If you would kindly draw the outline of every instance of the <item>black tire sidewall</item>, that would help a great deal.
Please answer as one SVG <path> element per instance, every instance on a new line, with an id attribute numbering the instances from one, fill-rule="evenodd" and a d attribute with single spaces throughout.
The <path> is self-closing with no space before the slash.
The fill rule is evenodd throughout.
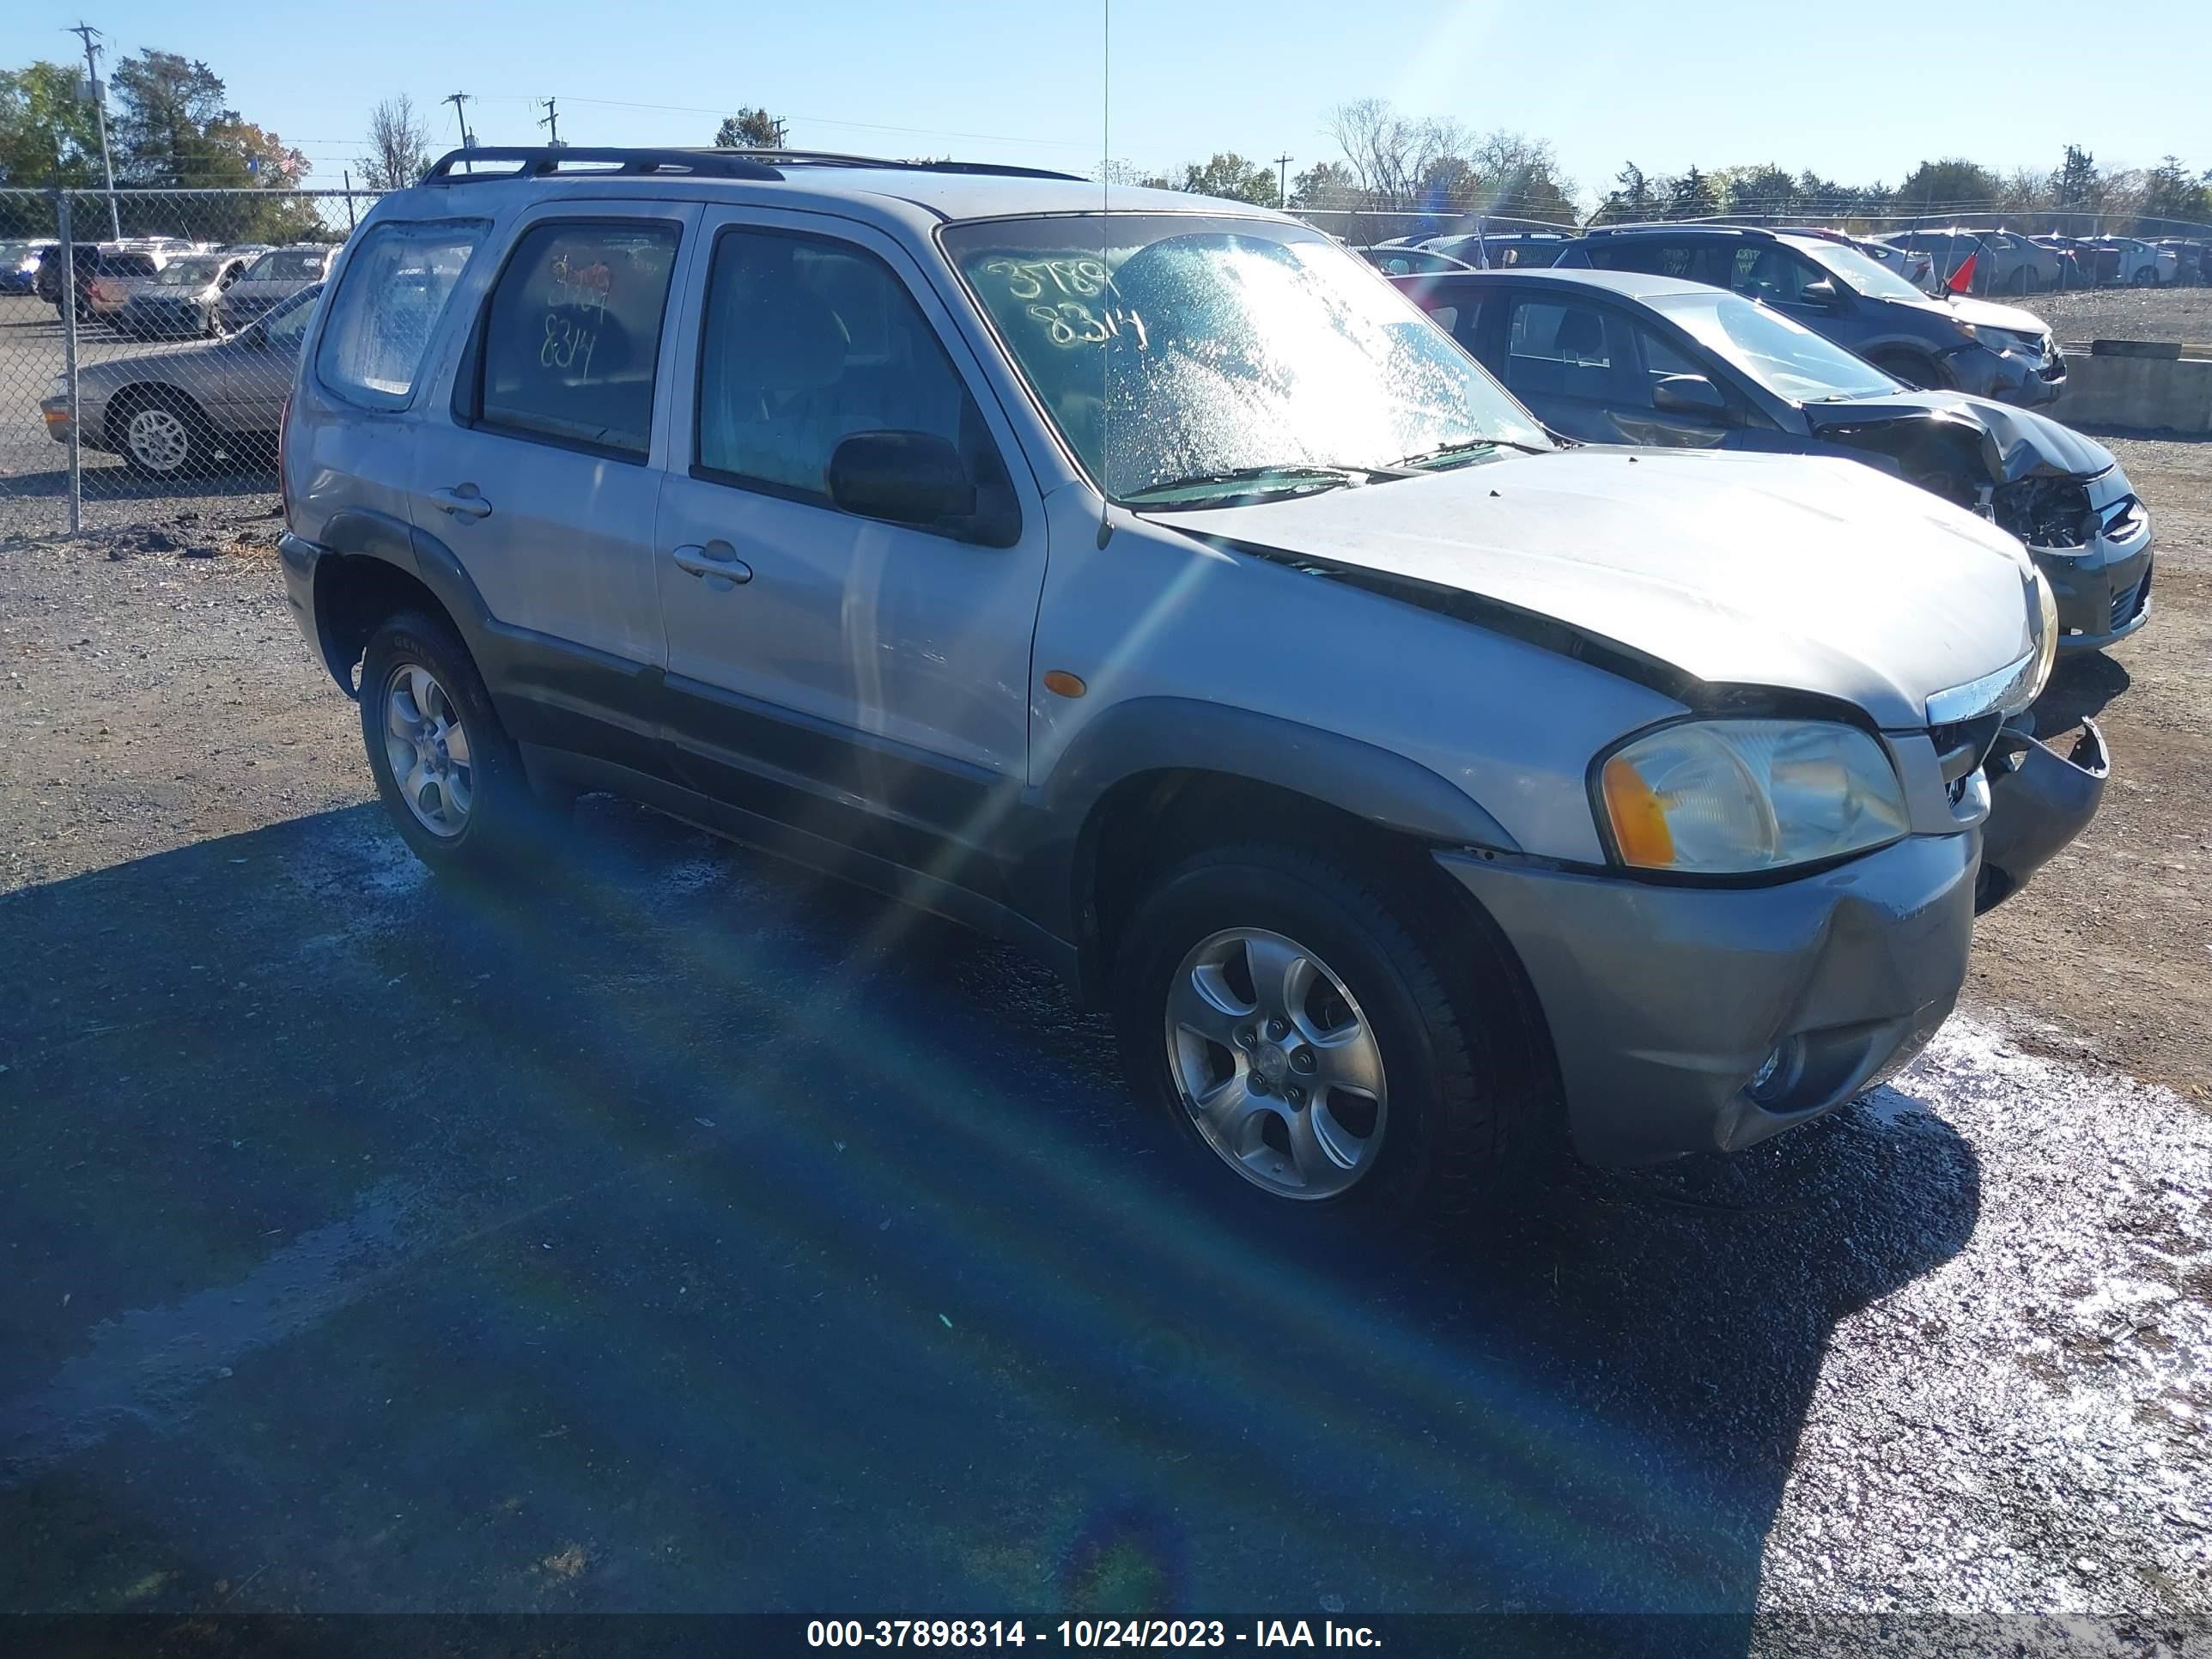
<path id="1" fill-rule="evenodd" d="M 1446 1172 L 1436 1143 L 1442 1115 L 1481 1110 L 1470 1097 L 1471 1061 L 1480 1037 L 1462 1029 L 1418 948 L 1399 923 L 1363 891 L 1292 854 L 1275 858 L 1257 848 L 1190 861 L 1152 892 L 1133 918 L 1117 964 L 1114 1008 L 1117 1036 L 1131 1087 L 1179 1142 L 1218 1176 L 1218 1185 L 1273 1209 L 1322 1215 L 1406 1213 L 1430 1218 Z M 1321 957 L 1344 981 L 1374 1028 L 1383 1057 L 1388 1097 L 1383 1145 L 1374 1167 L 1345 1193 L 1323 1200 L 1295 1200 L 1269 1193 L 1239 1175 L 1206 1143 L 1192 1121 L 1170 1066 L 1165 1037 L 1165 996 L 1188 951 L 1209 935 L 1239 926 L 1284 934 Z"/>
<path id="2" fill-rule="evenodd" d="M 496 715 L 485 685 L 467 649 L 450 625 L 421 612 L 405 612 L 392 617 L 374 633 L 365 650 L 359 701 L 364 747 L 379 793 L 396 828 L 420 859 L 433 870 L 489 872 L 529 841 L 539 821 L 518 756 Z M 452 837 L 438 836 L 422 824 L 409 808 L 392 769 L 383 741 L 385 686 L 392 670 L 403 662 L 416 662 L 428 669 L 459 709 L 471 757 L 471 803 L 462 831 Z"/>

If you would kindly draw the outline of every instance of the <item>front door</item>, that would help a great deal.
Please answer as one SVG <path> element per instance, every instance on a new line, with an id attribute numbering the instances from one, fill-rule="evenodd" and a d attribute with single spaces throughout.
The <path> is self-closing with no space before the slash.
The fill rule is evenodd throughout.
<path id="1" fill-rule="evenodd" d="M 1046 563 L 1042 507 L 1020 453 L 963 342 L 924 275 L 896 242 L 866 227 L 820 215 L 709 212 L 684 309 L 687 343 L 654 561 L 665 633 L 671 763 L 686 782 L 842 845 L 990 893 L 996 872 L 971 857 L 1024 780 L 1032 635 Z M 957 522 L 924 529 L 856 515 L 830 500 L 826 473 L 840 441 L 860 432 L 924 433 L 954 445 L 997 523 L 986 533 Z"/>

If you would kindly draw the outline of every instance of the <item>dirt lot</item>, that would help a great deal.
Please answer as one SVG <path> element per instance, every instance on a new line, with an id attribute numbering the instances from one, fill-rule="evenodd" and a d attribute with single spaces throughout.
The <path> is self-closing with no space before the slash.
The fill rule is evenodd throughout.
<path id="1" fill-rule="evenodd" d="M 2004 298 L 2002 302 L 2019 305 L 2048 320 L 2062 343 L 2082 343 L 2100 338 L 2212 343 L 2212 287 L 2190 287 L 2151 290 L 2112 288 Z"/>

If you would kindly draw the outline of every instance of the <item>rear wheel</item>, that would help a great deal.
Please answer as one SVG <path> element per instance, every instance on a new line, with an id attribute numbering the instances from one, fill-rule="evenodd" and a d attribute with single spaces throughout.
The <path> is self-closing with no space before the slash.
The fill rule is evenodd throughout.
<path id="1" fill-rule="evenodd" d="M 1173 1125 L 1182 1141 L 1207 1153 L 1255 1195 L 1297 1204 L 1314 1214 L 1347 1211 L 1378 1219 L 1409 1217 L 1429 1227 L 1501 1202 L 1525 1176 L 1544 1097 L 1532 1058 L 1540 1040 L 1525 997 L 1469 914 L 1454 909 L 1447 927 L 1432 904 L 1374 880 L 1363 867 L 1335 854 L 1260 842 L 1200 853 L 1169 872 L 1145 898 L 1130 923 L 1116 963 L 1116 1029 L 1132 1088 Z"/>
<path id="2" fill-rule="evenodd" d="M 359 702 L 365 746 L 380 793 L 404 839 L 433 872 L 487 873 L 510 866 L 544 830 L 544 818 L 529 787 L 519 754 L 502 727 L 473 659 L 449 623 L 417 611 L 390 617 L 371 636 L 365 653 Z"/>

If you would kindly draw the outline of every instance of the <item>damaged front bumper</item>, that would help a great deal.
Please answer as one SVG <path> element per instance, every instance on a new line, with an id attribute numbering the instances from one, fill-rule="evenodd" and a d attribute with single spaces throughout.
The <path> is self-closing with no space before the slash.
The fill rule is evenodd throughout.
<path id="1" fill-rule="evenodd" d="M 2040 867 L 2084 830 L 2098 810 L 2110 773 L 2109 753 L 2100 731 L 2093 720 L 2083 720 L 2081 732 L 2064 756 L 2020 726 L 2008 725 L 2001 731 L 1982 769 L 1990 801 L 1983 830 L 1981 866 L 1976 882 L 1975 910 L 1980 915 L 2021 888 Z"/>
<path id="2" fill-rule="evenodd" d="M 2154 533 L 2149 515 L 2117 467 L 2089 487 L 2091 507 L 2080 544 L 2063 545 L 2028 544 L 2030 553 L 2050 582 L 2058 609 L 2061 655 L 2099 650 L 2138 632 L 2150 619 Z"/>

